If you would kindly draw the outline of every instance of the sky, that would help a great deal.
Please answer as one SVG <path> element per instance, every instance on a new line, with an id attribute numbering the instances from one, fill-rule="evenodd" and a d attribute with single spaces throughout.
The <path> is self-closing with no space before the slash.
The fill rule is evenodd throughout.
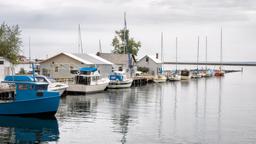
<path id="1" fill-rule="evenodd" d="M 256 61 L 255 55 L 256 51 L 256 0 L 21 0 L 0 0 L 0 23 L 6 22 L 9 25 L 19 25 L 22 31 L 21 35 L 23 43 L 21 50 L 25 56 L 29 56 L 29 37 L 30 42 L 32 58 L 46 58 L 61 52 L 68 52 L 75 53 L 79 52 L 78 45 L 78 26 L 80 23 L 83 44 L 83 48 L 86 53 L 96 53 L 99 49 L 99 40 L 101 40 L 102 52 L 111 52 L 112 48 L 111 43 L 115 35 L 115 31 L 124 28 L 124 22 L 123 14 L 126 12 L 127 25 L 130 32 L 130 36 L 136 40 L 141 42 L 142 46 L 139 51 L 138 58 L 142 57 L 146 54 L 150 55 L 161 54 L 161 32 L 163 32 L 163 57 L 164 61 L 175 61 L 176 54 L 175 49 L 175 39 L 178 38 L 178 61 L 196 61 L 198 44 L 197 41 L 199 35 L 199 61 L 205 61 L 205 38 L 207 35 L 208 43 L 208 61 L 220 61 L 220 32 L 222 27 L 223 35 L 223 61 Z"/>

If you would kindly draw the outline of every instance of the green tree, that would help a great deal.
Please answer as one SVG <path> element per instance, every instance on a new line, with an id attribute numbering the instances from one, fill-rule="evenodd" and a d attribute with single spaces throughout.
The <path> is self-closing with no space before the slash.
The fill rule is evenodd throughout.
<path id="1" fill-rule="evenodd" d="M 18 62 L 18 57 L 17 57 L 20 51 L 20 49 L 22 42 L 20 37 L 20 33 L 21 33 L 20 29 L 18 25 L 10 26 L 4 23 L 2 23 L 0 27 L 0 56 L 7 58 L 8 60 L 14 64 L 17 64 Z"/>
<path id="2" fill-rule="evenodd" d="M 19 74 L 23 75 L 27 73 L 26 72 L 24 68 L 20 68 Z"/>
<path id="3" fill-rule="evenodd" d="M 132 38 L 129 38 L 129 30 L 125 30 L 123 29 L 119 31 L 115 31 L 116 35 L 112 41 L 112 45 L 114 48 L 113 53 L 124 54 L 125 52 L 125 54 L 129 52 L 130 53 L 137 56 L 138 51 L 141 46 L 141 42 L 140 41 L 136 41 Z M 127 40 L 127 44 L 125 48 L 125 43 Z"/>

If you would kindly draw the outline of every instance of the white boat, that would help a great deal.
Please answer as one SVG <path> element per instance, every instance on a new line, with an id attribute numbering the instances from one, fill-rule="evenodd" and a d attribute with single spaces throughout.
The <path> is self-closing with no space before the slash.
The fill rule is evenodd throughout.
<path id="1" fill-rule="evenodd" d="M 103 91 L 105 90 L 109 83 L 109 79 L 107 78 L 102 78 L 97 69 L 97 68 L 92 67 L 94 68 L 83 67 L 85 68 L 80 68 L 79 74 L 75 76 L 73 83 L 70 83 L 68 88 L 67 91 L 70 92 L 91 93 Z"/>
<path id="2" fill-rule="evenodd" d="M 189 80 L 191 78 L 190 71 L 185 69 L 186 70 L 181 70 L 181 80 Z"/>
<path id="3" fill-rule="evenodd" d="M 177 65 L 177 60 L 178 56 L 177 58 L 178 48 L 178 39 L 176 36 L 176 69 L 174 73 L 173 73 L 169 76 L 166 78 L 170 81 L 177 81 L 181 80 L 181 75 L 179 75 Z"/>
<path id="4" fill-rule="evenodd" d="M 153 80 L 155 83 L 162 83 L 166 82 L 167 79 L 166 76 L 162 75 L 157 75 L 159 76 L 155 76 Z"/>
<path id="5" fill-rule="evenodd" d="M 126 74 L 125 73 L 125 72 L 120 71 L 117 71 L 113 72 L 109 77 L 110 81 L 108 86 L 106 87 L 113 89 L 123 88 L 127 88 L 131 87 L 133 80 L 132 78 L 127 78 Z"/>
<path id="6" fill-rule="evenodd" d="M 48 90 L 54 91 L 58 91 L 61 96 L 68 87 L 68 85 L 63 83 L 57 82 L 53 79 L 51 78 L 47 78 L 46 76 L 40 75 L 39 75 L 35 76 L 35 77 L 38 82 L 47 82 L 48 84 Z"/>
<path id="7" fill-rule="evenodd" d="M 169 75 L 167 79 L 170 81 L 177 81 L 181 80 L 181 76 L 177 74 L 171 74 L 170 77 Z"/>
<path id="8" fill-rule="evenodd" d="M 192 73 L 191 78 L 196 78 L 194 79 L 198 78 L 201 78 L 202 76 L 202 74 L 197 71 L 196 71 Z"/>

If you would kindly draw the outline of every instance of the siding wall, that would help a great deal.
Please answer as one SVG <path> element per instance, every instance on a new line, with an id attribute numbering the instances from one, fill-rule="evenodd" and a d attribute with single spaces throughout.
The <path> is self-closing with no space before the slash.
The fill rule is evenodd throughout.
<path id="1" fill-rule="evenodd" d="M 145 67 L 149 68 L 149 74 L 153 75 L 157 75 L 159 72 L 159 68 L 163 67 L 162 66 L 162 64 L 158 64 L 153 61 L 153 60 L 148 57 L 148 62 L 146 61 L 146 57 L 143 57 L 142 59 L 137 62 L 137 66 L 140 67 Z"/>
<path id="2" fill-rule="evenodd" d="M 107 77 L 112 70 L 112 65 L 93 65 L 81 63 L 81 62 L 62 54 L 63 55 L 60 55 L 42 63 L 40 63 L 40 74 L 44 75 L 57 79 L 70 79 L 74 77 L 74 74 L 71 74 L 70 71 L 73 70 L 79 70 L 79 68 L 84 67 L 92 67 L 97 66 L 100 72 L 103 77 Z"/>

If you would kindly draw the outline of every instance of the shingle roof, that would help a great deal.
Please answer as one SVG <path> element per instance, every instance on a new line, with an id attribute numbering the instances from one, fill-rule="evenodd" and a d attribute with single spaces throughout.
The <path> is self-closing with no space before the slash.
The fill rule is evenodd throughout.
<path id="1" fill-rule="evenodd" d="M 109 61 L 115 64 L 120 65 L 127 65 L 128 63 L 128 54 L 122 54 L 106 53 L 99 53 L 99 57 L 100 57 Z"/>

